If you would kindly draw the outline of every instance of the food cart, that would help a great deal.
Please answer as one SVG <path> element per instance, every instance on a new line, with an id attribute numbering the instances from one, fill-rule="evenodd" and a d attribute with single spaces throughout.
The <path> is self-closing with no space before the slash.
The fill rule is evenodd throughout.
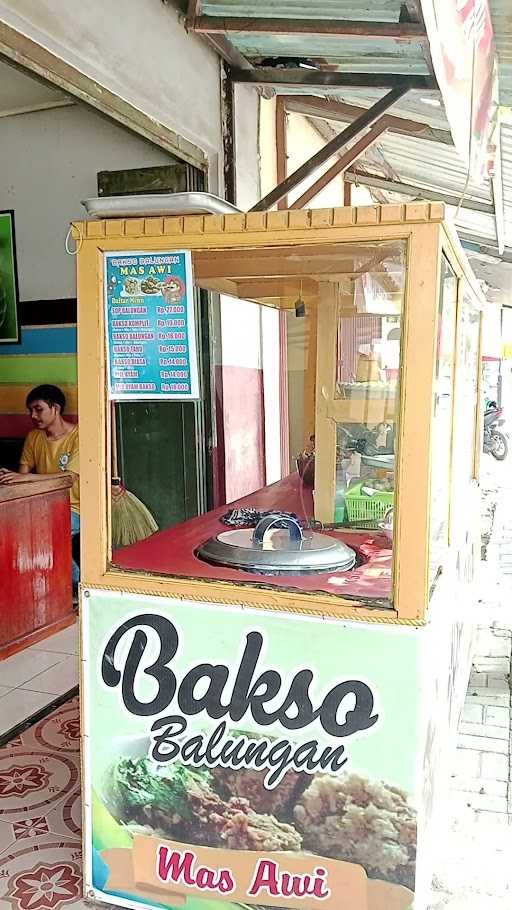
<path id="1" fill-rule="evenodd" d="M 479 549 L 480 347 L 483 300 L 458 241 L 445 222 L 442 204 L 424 203 L 306 211 L 98 219 L 73 225 L 78 253 L 82 554 L 81 608 L 84 842 L 86 896 L 115 906 L 226 910 L 230 907 L 345 908 L 352 910 L 401 910 L 426 908 L 458 718 L 468 681 Z M 197 400 L 204 394 L 197 369 L 194 289 L 281 309 L 303 324 L 304 352 L 299 427 L 304 443 L 295 469 L 274 484 L 123 547 L 112 547 L 112 466 L 117 456 L 116 408 L 127 402 Z"/>

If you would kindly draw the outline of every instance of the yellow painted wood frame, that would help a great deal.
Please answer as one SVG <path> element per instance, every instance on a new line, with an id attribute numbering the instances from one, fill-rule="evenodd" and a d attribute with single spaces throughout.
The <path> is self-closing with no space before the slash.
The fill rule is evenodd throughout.
<path id="1" fill-rule="evenodd" d="M 207 216 L 120 219 L 74 223 L 71 230 L 78 246 L 78 375 L 81 446 L 82 585 L 174 597 L 194 601 L 241 604 L 268 609 L 378 622 L 420 625 L 424 622 L 427 604 L 430 451 L 434 368 L 441 245 L 446 246 L 476 293 L 477 286 L 461 249 L 443 225 L 444 207 L 441 203 L 414 203 L 402 205 Z M 328 595 L 305 595 L 295 592 L 230 583 L 150 575 L 143 572 L 118 571 L 109 566 L 110 552 L 110 417 L 106 394 L 106 360 L 103 291 L 103 254 L 108 251 L 221 250 L 305 244 L 316 245 L 350 242 L 366 243 L 384 240 L 404 240 L 407 244 L 406 300 L 403 327 L 401 367 L 395 527 L 394 607 Z M 411 351 L 412 339 L 422 339 L 422 344 Z"/>
<path id="2" fill-rule="evenodd" d="M 469 531 L 475 549 L 480 550 L 480 511 L 479 482 L 483 429 L 483 418 L 481 405 L 482 393 L 482 353 L 483 317 L 486 304 L 480 287 L 474 274 L 468 266 L 467 260 L 457 235 L 451 226 L 443 222 L 439 235 L 439 246 L 438 255 L 440 268 L 442 257 L 445 256 L 457 282 L 456 298 L 454 352 L 454 366 L 452 382 L 452 426 L 450 444 L 450 466 L 447 496 L 449 501 L 448 530 L 449 559 L 454 563 L 460 554 L 464 532 Z M 460 347 L 460 335 L 465 293 L 470 297 L 472 306 L 481 312 L 479 333 L 478 356 L 479 369 L 477 378 L 476 423 L 473 457 L 473 479 L 462 493 L 462 500 L 466 504 L 464 509 L 457 508 L 456 500 L 461 500 L 459 488 L 461 484 L 457 472 L 456 454 L 460 423 L 457 407 L 458 387 L 467 380 L 458 359 Z M 435 335 L 436 339 L 439 331 L 439 296 L 441 288 L 439 283 L 436 317 Z M 427 540 L 430 545 L 430 513 L 429 515 Z M 431 471 L 429 472 L 429 502 L 430 496 Z"/>

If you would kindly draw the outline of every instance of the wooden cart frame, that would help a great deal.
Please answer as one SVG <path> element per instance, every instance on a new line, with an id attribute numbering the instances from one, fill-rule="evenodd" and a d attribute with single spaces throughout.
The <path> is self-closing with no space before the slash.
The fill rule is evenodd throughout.
<path id="1" fill-rule="evenodd" d="M 444 222 L 444 205 L 420 202 L 402 205 L 207 216 L 119 219 L 74 223 L 72 230 L 78 249 L 79 354 L 78 373 L 81 456 L 82 585 L 217 603 L 238 604 L 370 621 L 421 624 L 426 620 L 428 605 L 429 523 L 433 389 L 442 256 L 444 252 L 458 281 L 458 302 L 466 292 L 480 311 L 485 301 L 456 236 Z M 121 571 L 110 566 L 110 412 L 107 401 L 103 279 L 103 253 L 136 249 L 155 251 L 178 249 L 223 251 L 300 244 L 364 243 L 389 240 L 407 242 L 405 310 L 403 314 L 395 517 L 394 586 L 393 609 L 385 609 L 329 595 L 302 595 L 284 590 L 266 590 L 251 586 Z M 456 522 L 472 523 L 474 538 L 479 517 L 450 515 L 450 541 L 457 541 Z M 478 418 L 474 457 L 473 487 L 477 488 L 480 422 Z M 320 380 L 330 367 L 328 356 L 317 368 Z M 325 337 L 325 344 L 334 346 L 334 338 Z M 455 368 L 455 382 L 463 381 Z"/>

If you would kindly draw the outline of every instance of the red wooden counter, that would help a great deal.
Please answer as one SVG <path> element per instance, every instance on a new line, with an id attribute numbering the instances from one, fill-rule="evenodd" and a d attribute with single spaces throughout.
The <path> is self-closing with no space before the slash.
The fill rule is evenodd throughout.
<path id="1" fill-rule="evenodd" d="M 227 530 L 221 519 L 230 508 L 251 507 L 260 510 L 283 510 L 293 512 L 303 519 L 310 519 L 313 514 L 312 490 L 303 486 L 297 473 L 229 505 L 224 506 L 172 528 L 158 532 L 145 540 L 116 551 L 113 556 L 113 563 L 116 567 L 165 575 L 231 581 L 312 592 L 317 591 L 383 603 L 388 602 L 391 595 L 392 555 L 386 539 L 378 533 L 345 530 L 325 532 L 341 539 L 356 550 L 362 564 L 348 572 L 331 572 L 318 575 L 284 576 L 274 577 L 254 574 L 235 569 L 211 565 L 198 558 L 195 551 L 209 538 Z"/>
<path id="2" fill-rule="evenodd" d="M 11 485 L 0 485 L 0 660 L 40 640 L 72 623 L 75 618 L 72 602 L 69 488 L 72 479 L 64 477 L 23 482 Z"/>

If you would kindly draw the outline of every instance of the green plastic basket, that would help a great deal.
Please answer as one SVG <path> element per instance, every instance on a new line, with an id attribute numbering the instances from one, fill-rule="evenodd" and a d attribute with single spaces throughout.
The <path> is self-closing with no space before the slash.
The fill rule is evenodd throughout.
<path id="1" fill-rule="evenodd" d="M 345 505 L 348 523 L 373 529 L 377 529 L 385 514 L 388 509 L 393 506 L 394 498 L 394 492 L 377 491 L 372 497 L 366 494 L 361 490 L 365 484 L 360 483 L 348 489 L 345 495 Z"/>

